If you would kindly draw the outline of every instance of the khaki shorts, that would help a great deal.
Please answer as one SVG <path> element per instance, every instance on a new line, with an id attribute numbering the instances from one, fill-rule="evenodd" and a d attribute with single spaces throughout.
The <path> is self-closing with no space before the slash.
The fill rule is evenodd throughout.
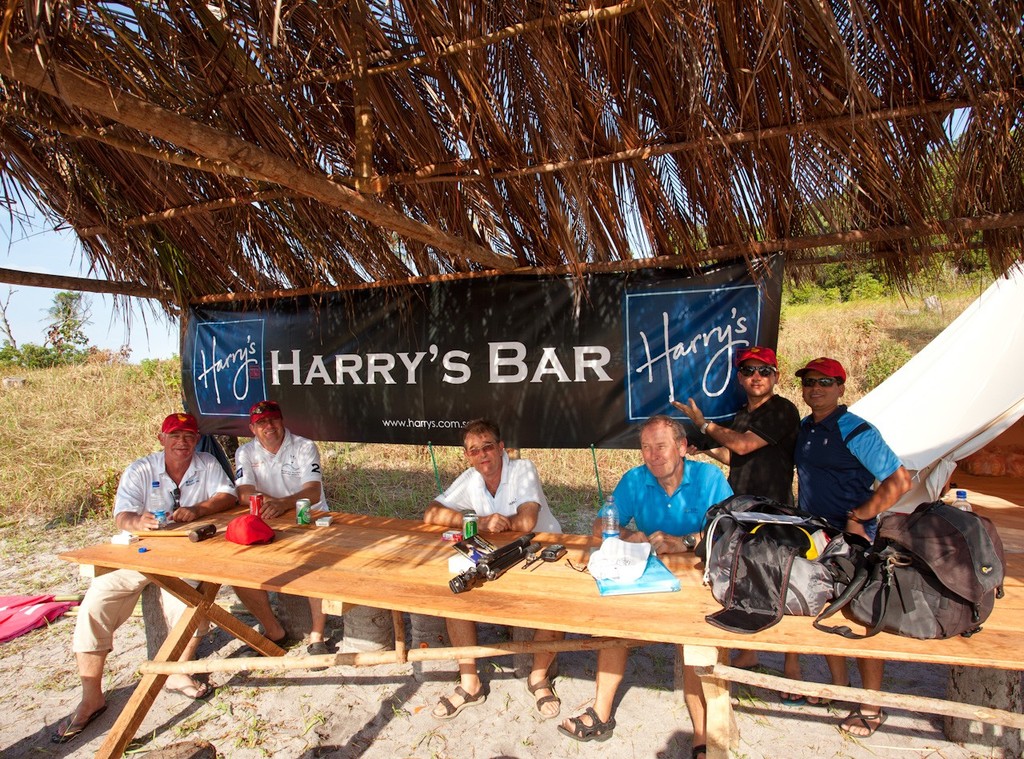
<path id="1" fill-rule="evenodd" d="M 115 630 L 128 619 L 135 607 L 142 592 L 151 581 L 142 574 L 132 570 L 120 569 L 94 578 L 79 608 L 73 639 L 73 653 L 110 652 L 113 648 L 113 635 Z M 162 590 L 161 597 L 163 612 L 168 631 L 172 629 L 186 609 L 186 605 L 170 593 Z M 195 634 L 199 638 L 209 630 L 209 623 L 202 623 Z M 186 581 L 193 586 L 199 584 L 194 581 Z"/>

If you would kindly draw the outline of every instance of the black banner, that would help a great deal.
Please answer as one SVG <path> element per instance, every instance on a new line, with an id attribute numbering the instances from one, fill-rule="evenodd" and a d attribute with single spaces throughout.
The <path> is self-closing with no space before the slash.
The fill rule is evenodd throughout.
<path id="1" fill-rule="evenodd" d="M 781 258 L 754 281 L 743 264 L 687 276 L 673 269 L 589 276 L 506 276 L 276 300 L 257 310 L 245 306 L 192 309 L 187 325 L 182 362 L 186 400 L 204 432 L 249 436 L 247 410 L 256 401 L 268 398 L 281 402 L 289 429 L 314 440 L 460 445 L 460 428 L 468 420 L 486 415 L 500 424 L 506 444 L 516 447 L 633 447 L 636 423 L 658 412 L 682 418 L 669 401 L 694 397 L 709 418 L 724 421 L 732 417 L 742 400 L 734 378 L 733 358 L 739 349 L 753 344 L 777 345 L 781 287 Z"/>

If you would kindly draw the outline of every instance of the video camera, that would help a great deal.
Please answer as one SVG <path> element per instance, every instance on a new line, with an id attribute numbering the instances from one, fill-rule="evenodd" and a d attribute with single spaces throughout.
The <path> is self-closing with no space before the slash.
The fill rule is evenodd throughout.
<path id="1" fill-rule="evenodd" d="M 533 553 L 540 549 L 539 544 L 531 544 L 535 534 L 531 532 L 526 534 L 480 559 L 475 566 L 450 579 L 449 585 L 453 593 L 459 593 L 464 592 L 480 584 L 486 580 L 493 580 L 524 559 L 528 554 Z"/>

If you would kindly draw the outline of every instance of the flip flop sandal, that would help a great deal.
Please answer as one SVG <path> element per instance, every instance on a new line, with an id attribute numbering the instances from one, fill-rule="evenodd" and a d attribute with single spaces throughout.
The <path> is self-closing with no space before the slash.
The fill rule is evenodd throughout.
<path id="1" fill-rule="evenodd" d="M 808 703 L 807 699 L 804 695 L 788 693 L 780 693 L 780 703 L 787 706 L 792 706 L 794 707 Z"/>
<path id="2" fill-rule="evenodd" d="M 59 723 L 57 729 L 51 736 L 51 741 L 56 744 L 63 744 L 69 742 L 74 739 L 83 732 L 85 728 L 104 713 L 108 706 L 105 704 L 87 717 L 83 722 L 79 723 L 74 722 L 76 712 L 74 712 Z"/>
<path id="3" fill-rule="evenodd" d="M 594 741 L 605 741 L 611 737 L 616 725 L 614 718 L 610 717 L 607 722 L 602 722 L 592 707 L 588 707 L 583 715 L 568 719 L 572 726 L 571 730 L 562 725 L 558 726 L 559 731 L 575 740 L 582 742 Z M 582 720 L 583 716 L 589 716 L 593 722 L 589 725 Z"/>
<path id="4" fill-rule="evenodd" d="M 855 738 L 869 738 L 884 724 L 887 718 L 887 714 L 881 709 L 877 714 L 865 714 L 858 709 L 850 712 L 839 726 L 839 730 Z M 865 735 L 861 735 L 853 732 L 849 727 L 852 727 L 858 724 L 869 732 Z M 852 720 L 854 721 L 853 725 L 847 726 L 846 723 Z"/>
<path id="5" fill-rule="evenodd" d="M 460 714 L 466 708 L 483 703 L 486 699 L 486 695 L 483 689 L 475 695 L 471 696 L 459 685 L 454 688 L 454 693 L 462 698 L 463 702 L 457 707 L 453 705 L 449 698 L 442 696 L 439 700 L 439 705 L 445 709 L 445 715 L 439 715 L 434 711 L 431 715 L 440 720 L 449 720 L 454 718 Z"/>
<path id="6" fill-rule="evenodd" d="M 548 677 L 546 677 L 532 685 L 527 681 L 527 688 L 531 695 L 535 695 L 537 690 L 547 689 L 551 690 L 553 694 L 536 698 L 535 702 L 535 706 L 543 721 L 559 716 L 561 702 L 558 696 L 554 694 L 554 690 Z M 546 713 L 542 707 L 549 703 L 554 703 L 556 708 L 553 713 Z"/>
<path id="7" fill-rule="evenodd" d="M 691 752 L 691 759 L 698 759 L 700 754 L 707 754 L 707 749 L 705 744 L 700 744 L 692 747 Z"/>

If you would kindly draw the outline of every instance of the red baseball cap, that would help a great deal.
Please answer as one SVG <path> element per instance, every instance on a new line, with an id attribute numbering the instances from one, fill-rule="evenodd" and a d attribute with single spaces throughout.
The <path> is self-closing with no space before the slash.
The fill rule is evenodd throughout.
<path id="1" fill-rule="evenodd" d="M 810 361 L 807 365 L 796 372 L 796 376 L 801 377 L 811 371 L 816 371 L 828 377 L 835 378 L 844 384 L 847 377 L 846 371 L 840 362 L 834 359 L 826 357 L 820 357 Z"/>
<path id="2" fill-rule="evenodd" d="M 246 514 L 235 518 L 227 525 L 225 537 L 228 541 L 243 545 L 249 545 L 270 543 L 275 537 L 274 531 L 261 517 L 251 514 Z"/>
<path id="3" fill-rule="evenodd" d="M 250 423 L 255 423 L 265 419 L 281 419 L 283 416 L 279 404 L 275 401 L 269 400 L 265 400 L 256 403 L 251 407 L 249 412 L 250 418 Z"/>
<path id="4" fill-rule="evenodd" d="M 778 368 L 776 354 L 774 350 L 768 347 L 760 346 L 754 346 L 741 350 L 737 356 L 735 363 L 737 367 L 747 360 L 755 360 L 760 361 L 767 365 Z"/>
<path id="5" fill-rule="evenodd" d="M 180 431 L 185 431 L 198 434 L 199 430 L 197 422 L 193 415 L 186 413 L 177 413 L 166 416 L 162 424 L 161 433 L 168 434 Z"/>

